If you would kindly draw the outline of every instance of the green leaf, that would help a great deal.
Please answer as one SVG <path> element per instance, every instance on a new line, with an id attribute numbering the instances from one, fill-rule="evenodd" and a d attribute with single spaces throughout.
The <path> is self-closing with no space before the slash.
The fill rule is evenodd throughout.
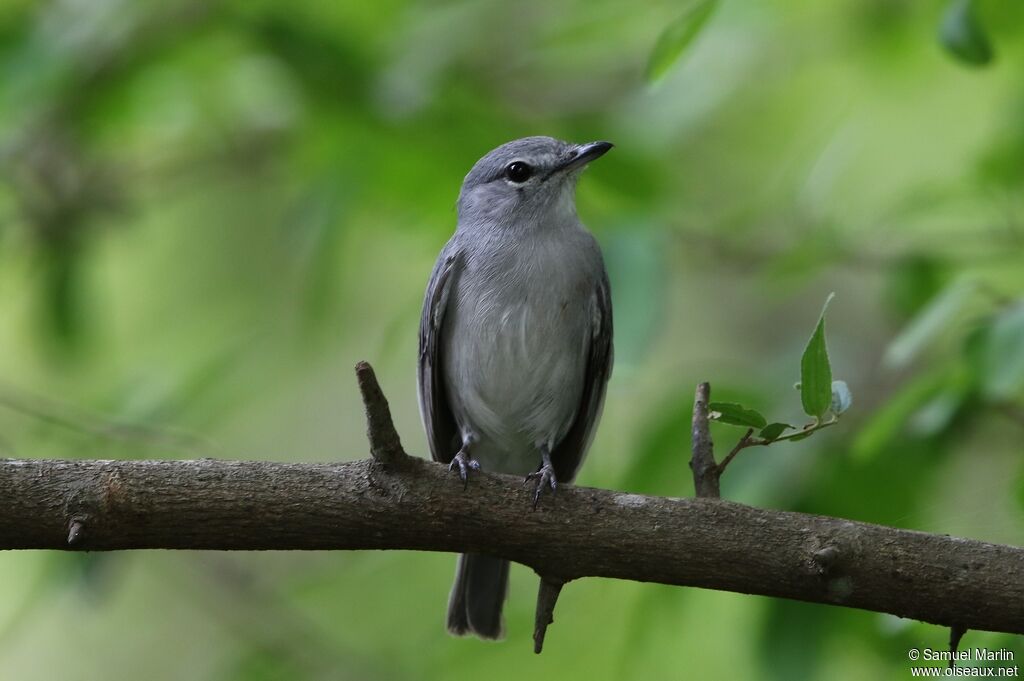
<path id="1" fill-rule="evenodd" d="M 758 412 L 735 403 L 721 402 L 713 402 L 708 405 L 711 419 L 727 424 L 755 428 L 764 428 L 767 424 L 765 417 Z"/>
<path id="2" fill-rule="evenodd" d="M 830 410 L 837 415 L 841 414 L 850 408 L 852 401 L 852 394 L 846 382 L 841 380 L 832 381 L 831 388 L 832 393 L 831 397 Z"/>
<path id="3" fill-rule="evenodd" d="M 761 429 L 758 436 L 762 439 L 770 442 L 776 440 L 785 430 L 794 428 L 789 424 L 778 422 L 774 422 Z"/>
<path id="4" fill-rule="evenodd" d="M 952 0 L 946 10 L 939 27 L 939 42 L 945 49 L 964 63 L 976 66 L 984 66 L 993 60 L 993 50 L 988 38 L 976 15 L 973 0 Z"/>
<path id="5" fill-rule="evenodd" d="M 1024 301 L 1021 301 L 998 316 L 990 327 L 982 354 L 982 388 L 987 398 L 998 400 L 1014 398 L 1024 386 Z"/>
<path id="6" fill-rule="evenodd" d="M 821 417 L 829 410 L 832 400 L 832 378 L 825 338 L 825 313 L 835 293 L 828 296 L 823 307 L 817 326 L 804 351 L 801 361 L 801 377 L 800 386 L 802 407 L 807 414 L 814 417 Z"/>
<path id="7" fill-rule="evenodd" d="M 658 39 L 649 57 L 646 72 L 646 79 L 652 84 L 665 76 L 697 36 L 709 19 L 717 6 L 717 0 L 696 0 L 682 15 L 665 27 Z"/>
<path id="8" fill-rule="evenodd" d="M 948 326 L 954 316 L 968 300 L 975 289 L 975 285 L 968 281 L 959 281 L 949 286 L 923 307 L 917 315 L 889 345 L 883 359 L 884 364 L 891 368 L 900 368 L 909 364 L 932 339 Z"/>
<path id="9" fill-rule="evenodd" d="M 793 442 L 799 441 L 807 438 L 811 436 L 815 431 L 813 429 L 809 429 L 794 435 L 788 438 L 788 441 Z"/>

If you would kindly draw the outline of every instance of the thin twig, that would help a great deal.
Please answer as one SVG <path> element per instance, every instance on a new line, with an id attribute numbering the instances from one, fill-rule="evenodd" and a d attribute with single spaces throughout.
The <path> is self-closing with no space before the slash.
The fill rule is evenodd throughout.
<path id="1" fill-rule="evenodd" d="M 950 635 L 949 646 L 951 654 L 949 662 L 949 668 L 951 669 L 955 667 L 955 657 L 961 640 L 967 630 L 967 629 L 959 625 L 953 625 L 950 629 Z"/>
<path id="2" fill-rule="evenodd" d="M 768 446 L 775 443 L 789 441 L 805 437 L 810 433 L 819 431 L 836 425 L 839 421 L 838 417 L 833 416 L 830 420 L 818 423 L 814 423 L 792 433 L 787 434 L 771 440 L 753 440 L 751 444 L 755 446 Z"/>
<path id="3" fill-rule="evenodd" d="M 558 598 L 564 582 L 557 578 L 541 576 L 535 613 L 534 640 L 534 651 L 537 655 L 542 652 L 547 627 L 554 622 L 553 613 Z"/>
<path id="4" fill-rule="evenodd" d="M 710 431 L 708 405 L 710 401 L 710 384 L 702 381 L 696 388 L 692 419 L 692 457 L 690 463 L 694 481 L 695 492 L 698 497 L 709 497 L 720 498 L 719 471 L 714 459 L 713 442 Z"/>
<path id="5" fill-rule="evenodd" d="M 726 467 L 739 452 L 750 447 L 764 446 L 766 447 L 779 442 L 783 442 L 805 437 L 811 433 L 830 427 L 838 423 L 838 418 L 834 417 L 830 420 L 812 424 L 800 430 L 770 440 L 752 436 L 755 429 L 749 428 L 729 453 L 717 467 L 719 477 L 723 473 Z"/>
<path id="6" fill-rule="evenodd" d="M 394 426 L 388 403 L 377 381 L 374 371 L 368 362 L 360 361 L 355 368 L 359 387 L 364 405 L 367 423 L 367 435 L 373 460 L 383 464 L 397 464 L 407 456 L 401 444 L 400 438 Z"/>
<path id="7" fill-rule="evenodd" d="M 719 476 L 723 473 L 728 465 L 739 452 L 746 447 L 753 446 L 760 444 L 770 444 L 767 442 L 753 440 L 751 437 L 754 431 L 753 427 L 748 429 L 729 453 L 717 467 L 717 471 Z"/>

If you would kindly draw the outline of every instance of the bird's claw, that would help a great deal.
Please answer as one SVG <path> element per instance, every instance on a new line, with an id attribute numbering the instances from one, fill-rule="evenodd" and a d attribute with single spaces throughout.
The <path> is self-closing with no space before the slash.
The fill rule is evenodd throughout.
<path id="1" fill-rule="evenodd" d="M 449 466 L 449 472 L 458 471 L 460 477 L 464 484 L 464 491 L 468 486 L 469 470 L 477 471 L 481 469 L 479 462 L 471 458 L 467 450 L 463 448 L 454 456 Z"/>
<path id="2" fill-rule="evenodd" d="M 524 485 L 532 480 L 537 480 L 533 496 L 533 508 L 536 509 L 543 491 L 546 487 L 550 487 L 552 495 L 557 491 L 557 480 L 552 466 L 548 464 L 544 464 L 535 472 L 528 474 L 524 479 Z"/>

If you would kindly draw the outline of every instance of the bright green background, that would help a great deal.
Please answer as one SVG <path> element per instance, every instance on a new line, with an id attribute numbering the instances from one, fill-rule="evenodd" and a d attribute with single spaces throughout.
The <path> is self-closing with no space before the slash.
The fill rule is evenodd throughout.
<path id="1" fill-rule="evenodd" d="M 982 0 L 978 17 L 997 56 L 984 68 L 958 60 L 937 40 L 945 5 L 931 0 L 722 1 L 689 47 L 655 85 L 645 79 L 649 54 L 686 5 L 605 0 L 484 2 L 197 0 L 3 0 L 0 20 L 0 455 L 26 457 L 217 457 L 320 461 L 362 458 L 367 450 L 352 367 L 361 358 L 374 362 L 408 449 L 425 453 L 414 390 L 416 331 L 423 288 L 435 256 L 455 225 L 454 202 L 462 176 L 479 156 L 503 141 L 532 133 L 617 143 L 579 185 L 579 212 L 604 246 L 615 294 L 617 362 L 603 421 L 579 483 L 653 494 L 690 495 L 688 421 L 694 385 L 709 379 L 716 398 L 740 400 L 775 419 L 800 424 L 799 358 L 827 293 L 836 291 L 827 326 L 833 374 L 849 383 L 855 402 L 840 424 L 806 441 L 743 452 L 723 479 L 723 494 L 732 500 L 1020 545 L 1024 534 L 1024 313 L 1024 6 Z M 566 587 L 542 657 L 530 652 L 536 577 L 515 567 L 503 644 L 452 639 L 442 627 L 454 556 L 407 553 L 134 553 L 91 555 L 19 552 L 0 555 L 0 679 L 62 679 L 909 679 L 908 647 L 945 647 L 947 630 L 865 612 L 653 585 L 587 580 Z M 964 646 L 1012 646 L 1024 665 L 1021 638 L 970 632 Z M 741 431 L 715 426 L 720 456 Z"/>

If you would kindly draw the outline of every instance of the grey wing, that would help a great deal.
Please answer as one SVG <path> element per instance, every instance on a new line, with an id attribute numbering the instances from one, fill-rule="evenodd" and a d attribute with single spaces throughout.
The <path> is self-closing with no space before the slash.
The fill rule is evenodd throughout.
<path id="1" fill-rule="evenodd" d="M 613 327 L 610 288 L 607 275 L 603 275 L 592 297 L 591 328 L 583 388 L 581 399 L 575 418 L 567 434 L 555 447 L 551 457 L 557 480 L 569 482 L 573 479 L 589 447 L 602 412 L 607 383 L 613 367 Z"/>
<path id="2" fill-rule="evenodd" d="M 418 393 L 420 410 L 433 460 L 449 463 L 459 448 L 458 428 L 451 410 L 444 383 L 441 352 L 443 347 L 441 335 L 450 297 L 462 260 L 462 254 L 449 243 L 440 255 L 428 283 L 424 301 L 419 332 Z"/>

